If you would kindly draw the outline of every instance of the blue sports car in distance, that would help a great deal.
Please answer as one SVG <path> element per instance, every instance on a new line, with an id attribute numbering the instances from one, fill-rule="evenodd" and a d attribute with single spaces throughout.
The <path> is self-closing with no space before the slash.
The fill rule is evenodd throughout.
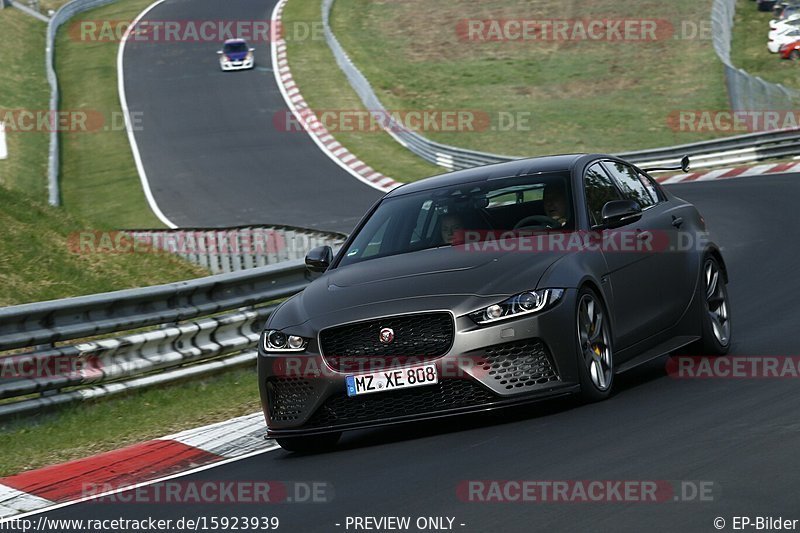
<path id="1" fill-rule="evenodd" d="M 254 68 L 254 49 L 249 47 L 244 39 L 229 39 L 224 42 L 222 50 L 218 51 L 221 70 L 225 71 L 242 70 Z"/>

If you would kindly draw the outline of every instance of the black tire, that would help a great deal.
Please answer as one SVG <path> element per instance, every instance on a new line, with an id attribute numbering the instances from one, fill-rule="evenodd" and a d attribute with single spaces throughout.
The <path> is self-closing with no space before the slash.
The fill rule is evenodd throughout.
<path id="1" fill-rule="evenodd" d="M 796 61 L 800 60 L 800 50 L 793 50 L 789 55 L 789 59 Z"/>
<path id="2" fill-rule="evenodd" d="M 276 441 L 281 448 L 290 452 L 305 453 L 317 453 L 327 451 L 335 447 L 341 436 L 341 432 L 337 432 L 303 437 L 295 437 L 277 438 Z"/>
<path id="3" fill-rule="evenodd" d="M 589 288 L 585 287 L 578 292 L 575 314 L 576 332 L 578 345 L 577 355 L 578 359 L 578 370 L 580 385 L 580 399 L 587 403 L 605 400 L 612 394 L 614 382 L 613 339 L 609 317 L 605 305 L 597 293 Z M 587 317 L 591 319 L 591 313 L 600 313 L 600 332 L 585 321 Z M 593 311 L 584 308 L 584 304 L 592 301 Z"/>
<path id="4" fill-rule="evenodd" d="M 710 255 L 704 257 L 699 289 L 701 295 L 704 299 L 702 307 L 701 328 L 702 337 L 698 346 L 703 350 L 703 354 L 712 355 L 724 355 L 728 353 L 732 337 L 732 324 L 730 318 L 730 308 L 725 277 L 716 258 Z"/>

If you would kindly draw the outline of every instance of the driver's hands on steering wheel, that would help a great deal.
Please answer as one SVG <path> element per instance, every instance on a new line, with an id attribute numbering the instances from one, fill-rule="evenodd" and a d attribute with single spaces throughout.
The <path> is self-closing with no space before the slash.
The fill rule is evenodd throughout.
<path id="1" fill-rule="evenodd" d="M 533 227 L 544 227 L 548 229 L 552 229 L 561 228 L 564 223 L 545 215 L 535 215 L 531 216 L 525 217 L 516 223 L 513 229 L 515 230 Z"/>

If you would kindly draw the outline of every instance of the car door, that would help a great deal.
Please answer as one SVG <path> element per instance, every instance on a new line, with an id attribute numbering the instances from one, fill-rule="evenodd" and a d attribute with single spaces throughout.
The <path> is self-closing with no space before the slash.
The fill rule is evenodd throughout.
<path id="1" fill-rule="evenodd" d="M 652 277 L 652 259 L 650 254 L 637 251 L 635 230 L 639 223 L 635 223 L 614 229 L 602 229 L 601 209 L 609 201 L 623 199 L 622 191 L 599 161 L 588 167 L 584 175 L 584 188 L 588 213 L 593 235 L 602 243 L 601 252 L 604 256 L 608 270 L 607 276 L 602 282 L 610 284 L 613 301 L 609 303 L 609 311 L 614 319 L 615 350 L 621 350 L 645 339 L 654 333 L 656 329 L 653 325 L 657 316 L 659 291 L 658 284 Z"/>
<path id="2" fill-rule="evenodd" d="M 618 185 L 624 198 L 637 201 L 642 208 L 642 218 L 631 226 L 638 237 L 650 235 L 642 241 L 642 260 L 647 269 L 647 278 L 644 282 L 653 288 L 648 293 L 652 299 L 640 301 L 639 306 L 652 323 L 644 326 L 642 331 L 651 336 L 674 325 L 682 315 L 692 297 L 696 275 L 689 270 L 692 259 L 680 233 L 684 218 L 688 220 L 689 214 L 663 197 L 649 179 L 631 166 L 618 161 L 604 161 L 603 165 Z"/>

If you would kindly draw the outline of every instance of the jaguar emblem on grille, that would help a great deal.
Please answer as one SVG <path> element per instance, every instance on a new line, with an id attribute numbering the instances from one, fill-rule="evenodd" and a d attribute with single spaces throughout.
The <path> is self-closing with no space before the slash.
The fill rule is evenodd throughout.
<path id="1" fill-rule="evenodd" d="M 387 327 L 381 329 L 379 335 L 379 341 L 383 344 L 389 344 L 393 342 L 395 335 L 393 329 Z"/>

